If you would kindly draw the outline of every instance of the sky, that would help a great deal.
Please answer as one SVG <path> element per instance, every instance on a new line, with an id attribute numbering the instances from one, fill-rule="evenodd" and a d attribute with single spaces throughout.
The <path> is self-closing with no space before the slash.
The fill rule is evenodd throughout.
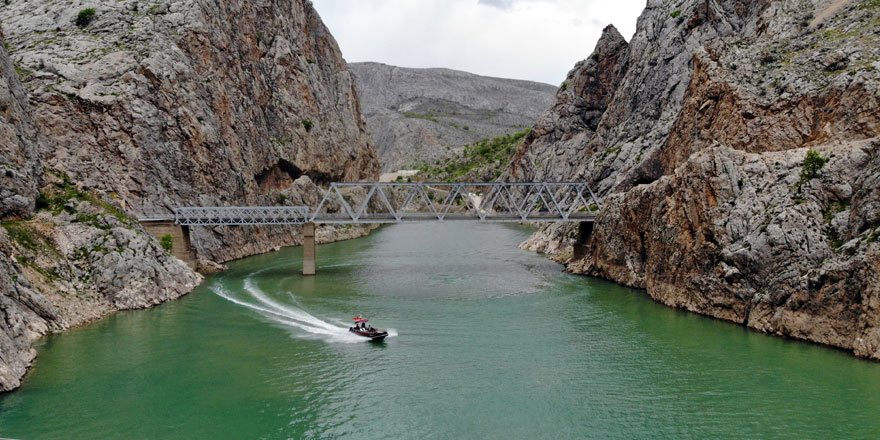
<path id="1" fill-rule="evenodd" d="M 346 60 L 350 62 L 373 61 L 404 67 L 444 67 L 489 76 L 530 80 L 559 85 L 577 61 L 587 58 L 592 51 L 604 27 L 612 23 L 628 41 L 634 32 L 637 17 L 645 6 L 645 0 L 313 0 L 313 4 L 336 39 Z"/>

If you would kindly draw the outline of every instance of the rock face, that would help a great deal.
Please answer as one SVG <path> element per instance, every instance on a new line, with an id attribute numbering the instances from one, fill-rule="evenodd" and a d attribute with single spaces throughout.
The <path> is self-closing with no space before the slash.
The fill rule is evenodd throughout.
<path id="1" fill-rule="evenodd" d="M 524 180 L 538 178 L 547 181 L 562 181 L 576 174 L 581 163 L 577 158 L 583 147 L 593 136 L 626 70 L 628 44 L 613 26 L 607 26 L 603 33 L 592 55 L 587 59 L 576 64 L 556 94 L 556 100 L 552 107 L 540 117 L 524 141 L 524 146 L 513 160 L 510 172 L 512 178 L 529 177 Z"/>
<path id="2" fill-rule="evenodd" d="M 607 30 L 592 59 L 607 57 L 609 47 L 617 47 L 619 78 L 610 74 L 589 93 L 575 93 L 587 103 L 573 112 L 584 120 L 588 108 L 602 109 L 594 128 L 587 124 L 573 126 L 557 106 L 540 120 L 552 123 L 535 129 L 535 138 L 524 145 L 506 177 L 514 179 L 586 179 L 605 199 L 584 259 L 573 259 L 567 251 L 570 234 L 566 228 L 548 228 L 525 244 L 533 249 L 557 251 L 572 272 L 594 275 L 644 289 L 659 302 L 742 324 L 760 331 L 822 343 L 853 351 L 857 355 L 880 360 L 880 278 L 880 199 L 878 195 L 880 144 L 880 26 L 877 2 L 788 0 L 783 2 L 689 1 L 679 4 L 650 1 L 627 48 Z M 807 149 L 813 149 L 829 161 L 810 173 Z M 589 59 L 572 71 L 569 81 L 595 80 L 584 67 Z"/>
<path id="3" fill-rule="evenodd" d="M 376 140 L 383 171 L 394 171 L 422 162 L 430 163 L 460 150 L 462 146 L 484 139 L 513 133 L 531 125 L 539 115 L 551 105 L 556 87 L 535 82 L 486 77 L 448 69 L 424 69 L 404 68 L 375 63 L 352 63 L 348 66 L 357 77 L 368 127 Z"/>
<path id="4" fill-rule="evenodd" d="M 0 392 L 16 388 L 36 354 L 31 343 L 39 336 L 96 319 L 116 310 L 147 307 L 187 294 L 202 278 L 170 254 L 133 219 L 140 216 L 168 213 L 172 207 L 186 205 L 249 205 L 317 203 L 320 184 L 335 180 L 376 179 L 379 165 L 359 109 L 354 81 L 333 39 L 307 0 L 262 2 L 191 0 L 144 4 L 136 1 L 86 2 L 34 0 L 9 2 L 0 8 L 0 184 Z M 224 261 L 300 242 L 296 228 L 217 228 L 192 231 L 200 260 Z M 367 228 L 323 228 L 318 235 L 321 242 L 363 236 Z M 96 8 L 89 18 L 86 8 Z"/>
<path id="5" fill-rule="evenodd" d="M 124 202 L 127 211 L 136 216 L 169 213 L 171 208 L 182 205 L 271 205 L 302 195 L 292 193 L 296 179 L 307 175 L 314 183 L 377 178 L 378 163 L 360 111 L 354 81 L 333 38 L 308 1 L 290 0 L 269 4 L 241 1 L 179 0 L 146 5 L 136 0 L 88 3 L 32 0 L 11 2 L 0 13 L 13 58 L 24 74 L 22 80 L 34 106 L 34 118 L 45 140 L 40 151 L 45 166 L 68 174 L 73 181 Z M 194 243 L 200 256 L 222 261 L 294 243 L 293 231 L 226 229 L 194 233 Z M 79 11 L 88 6 L 96 7 L 94 18 L 84 26 L 73 23 Z"/>
<path id="6" fill-rule="evenodd" d="M 15 69 L 4 47 L 0 47 L 0 218 L 23 218 L 32 214 L 37 193 L 40 171 L 38 156 L 37 134 L 30 111 L 27 107 L 27 99 L 15 72 Z M 1 30 L 0 32 L 0 41 L 4 40 Z"/>

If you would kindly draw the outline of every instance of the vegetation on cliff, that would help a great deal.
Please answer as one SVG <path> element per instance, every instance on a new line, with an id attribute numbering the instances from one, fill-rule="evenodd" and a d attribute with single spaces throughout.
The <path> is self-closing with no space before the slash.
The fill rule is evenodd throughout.
<path id="1" fill-rule="evenodd" d="M 527 129 L 506 135 L 488 139 L 484 139 L 474 144 L 466 145 L 460 154 L 442 160 L 432 164 L 424 163 L 416 164 L 411 168 L 420 170 L 419 180 L 453 182 L 469 180 L 482 181 L 491 181 L 497 179 L 505 169 L 518 147 L 531 130 Z"/>

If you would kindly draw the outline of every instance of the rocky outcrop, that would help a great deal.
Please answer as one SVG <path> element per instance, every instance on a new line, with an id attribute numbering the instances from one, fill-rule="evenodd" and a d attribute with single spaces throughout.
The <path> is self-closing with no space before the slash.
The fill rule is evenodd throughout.
<path id="1" fill-rule="evenodd" d="M 578 95 L 597 104 L 608 102 L 594 129 L 581 124 L 569 139 L 579 138 L 571 147 L 561 141 L 542 143 L 540 136 L 524 146 L 509 172 L 510 178 L 539 179 L 547 176 L 588 180 L 605 199 L 584 259 L 571 258 L 569 229 L 549 228 L 525 244 L 532 248 L 557 252 L 572 272 L 594 275 L 644 289 L 659 302 L 742 324 L 757 330 L 822 343 L 853 351 L 856 355 L 880 359 L 878 322 L 880 247 L 880 215 L 877 190 L 880 125 L 880 31 L 876 2 L 791 0 L 782 2 L 688 1 L 683 3 L 649 2 L 635 35 L 618 59 L 623 72 L 618 84 L 598 96 Z M 806 159 L 808 148 L 817 151 L 827 162 Z M 577 67 L 570 78 L 585 75 Z M 810 173 L 810 161 L 820 169 Z M 556 132 L 554 124 L 543 132 Z"/>
<path id="2" fill-rule="evenodd" d="M 460 152 L 463 146 L 485 139 L 510 134 L 533 124 L 536 118 L 551 105 L 556 87 L 535 82 L 487 77 L 448 69 L 420 69 L 396 67 L 378 63 L 352 63 L 348 65 L 357 78 L 368 127 L 376 140 L 383 171 L 393 171 L 424 162 L 432 163 Z"/>
<path id="3" fill-rule="evenodd" d="M 35 339 L 51 331 L 59 331 L 97 319 L 117 310 L 145 308 L 179 297 L 191 291 L 201 280 L 201 276 L 193 272 L 181 261 L 171 256 L 153 239 L 135 223 L 120 219 L 102 209 L 98 201 L 81 200 L 69 202 L 75 206 L 74 213 L 65 212 L 55 215 L 45 211 L 28 221 L 5 222 L 0 230 L 0 344 L 0 392 L 16 388 L 36 354 L 31 345 Z"/>
<path id="4" fill-rule="evenodd" d="M 27 107 L 27 99 L 16 74 L 15 69 L 4 47 L 0 47 L 0 218 L 24 218 L 32 214 L 37 193 L 40 173 L 40 163 L 37 156 L 37 134 L 30 111 Z M 0 31 L 0 43 L 4 40 Z"/>
<path id="5" fill-rule="evenodd" d="M 858 355 L 880 359 L 880 203 L 880 141 L 863 141 L 830 145 L 819 150 L 831 158 L 818 177 L 803 182 L 801 174 L 805 148 L 757 154 L 724 147 L 708 148 L 695 154 L 672 174 L 650 184 L 610 196 L 588 247 L 590 258 L 570 263 L 569 270 L 605 277 L 635 287 L 646 288 L 649 294 L 662 303 L 736 322 L 757 330 L 814 341 L 851 350 Z"/>
<path id="6" fill-rule="evenodd" d="M 563 181 L 576 174 L 581 162 L 583 147 L 593 136 L 626 70 L 628 44 L 612 25 L 604 29 L 601 37 L 590 57 L 578 63 L 569 73 L 556 95 L 556 101 L 548 111 L 544 113 L 536 123 L 511 163 L 510 178 L 531 181 Z"/>
<path id="7" fill-rule="evenodd" d="M 66 173 L 75 182 L 119 200 L 133 216 L 162 214 L 179 205 L 260 205 L 284 203 L 298 178 L 308 175 L 314 183 L 377 178 L 378 163 L 360 111 L 355 84 L 335 42 L 311 5 L 306 0 L 288 0 L 270 5 L 241 1 L 181 0 L 150 4 L 125 0 L 89 4 L 32 0 L 13 2 L 0 10 L 9 44 L 34 108 L 34 118 L 44 138 L 40 154 L 46 166 Z M 194 244 L 201 257 L 222 261 L 294 243 L 294 231 L 226 229 L 194 233 Z M 89 23 L 77 25 L 74 17 L 87 6 L 96 7 Z"/>

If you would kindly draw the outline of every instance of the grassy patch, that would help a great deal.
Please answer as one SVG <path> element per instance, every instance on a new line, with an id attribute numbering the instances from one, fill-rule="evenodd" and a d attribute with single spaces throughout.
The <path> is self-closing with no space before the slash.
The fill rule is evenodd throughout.
<path id="1" fill-rule="evenodd" d="M 427 120 L 432 122 L 439 123 L 439 121 L 436 116 L 430 113 L 425 114 L 414 112 L 404 112 L 403 114 L 406 118 Z"/>
<path id="2" fill-rule="evenodd" d="M 51 239 L 42 234 L 32 226 L 31 222 L 22 221 L 1 222 L 0 224 L 7 232 L 10 237 L 22 251 L 31 254 L 41 254 L 58 257 L 60 254 Z"/>
<path id="3" fill-rule="evenodd" d="M 420 170 L 422 175 L 431 180 L 438 180 L 452 182 L 457 181 L 472 171 L 483 168 L 494 168 L 492 172 L 497 177 L 502 171 L 504 166 L 509 162 L 517 147 L 531 129 L 527 129 L 504 136 L 483 140 L 473 144 L 465 146 L 463 154 L 458 157 L 447 159 L 439 163 L 433 164 L 422 163 L 413 167 Z"/>
<path id="4" fill-rule="evenodd" d="M 0 223 L 4 229 L 6 229 L 11 239 L 24 248 L 31 251 L 36 251 L 41 247 L 38 239 L 27 226 L 25 223 L 18 221 L 13 221 L 9 222 L 4 222 Z"/>
<path id="5" fill-rule="evenodd" d="M 60 172 L 53 173 L 61 179 L 61 183 L 45 187 L 39 194 L 35 204 L 38 211 L 46 210 L 55 215 L 65 212 L 72 214 L 77 214 L 76 210 L 71 202 L 86 201 L 99 208 L 109 215 L 114 217 L 126 226 L 134 225 L 134 220 L 129 217 L 118 207 L 101 199 L 90 193 L 78 189 L 72 182 L 69 176 Z M 91 224 L 102 229 L 106 229 L 110 226 L 99 220 L 98 214 L 78 214 L 76 220 L 83 223 Z"/>
<path id="6" fill-rule="evenodd" d="M 25 256 L 16 256 L 16 260 L 20 265 L 28 267 L 35 271 L 41 275 L 46 279 L 50 281 L 54 281 L 60 278 L 56 268 L 46 269 L 37 264 L 32 258 Z"/>
<path id="7" fill-rule="evenodd" d="M 681 15 L 682 11 L 680 10 L 675 10 L 671 12 L 670 16 L 673 18 L 677 18 Z"/>

